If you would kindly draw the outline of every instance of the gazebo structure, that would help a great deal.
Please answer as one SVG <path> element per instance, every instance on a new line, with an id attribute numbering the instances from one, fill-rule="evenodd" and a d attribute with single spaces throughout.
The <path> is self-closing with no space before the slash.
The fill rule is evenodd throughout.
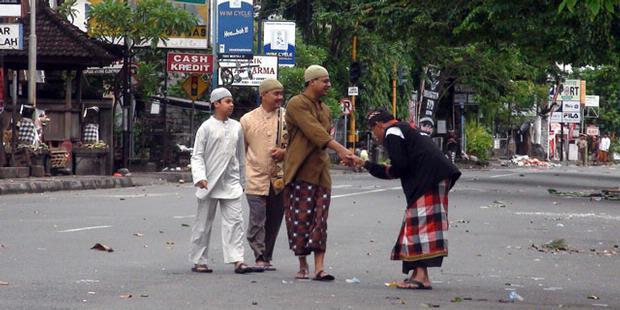
<path id="1" fill-rule="evenodd" d="M 82 31 L 73 25 L 61 15 L 50 8 L 46 1 L 38 1 L 36 7 L 37 69 L 56 76 L 56 81 L 48 81 L 38 86 L 35 104 L 36 109 L 44 110 L 50 122 L 43 130 L 44 142 L 52 149 L 64 149 L 72 163 L 74 173 L 76 173 L 76 156 L 96 157 L 100 173 L 110 173 L 112 164 L 113 110 L 113 100 L 100 98 L 92 99 L 82 99 L 83 72 L 86 68 L 107 66 L 122 57 L 114 47 L 90 38 Z M 4 113 L 0 113 L 0 130 L 4 132 L 12 127 L 12 140 L 10 144 L 0 143 L 0 178 L 24 176 L 26 170 L 33 175 L 40 175 L 31 168 L 18 170 L 1 168 L 7 166 L 18 167 L 28 165 L 17 161 L 16 137 L 15 126 L 18 118 L 17 114 L 22 104 L 30 104 L 23 94 L 27 94 L 27 83 L 22 83 L 24 79 L 23 72 L 28 68 L 28 38 L 30 33 L 29 14 L 20 19 L 24 27 L 24 48 L 20 50 L 0 50 L 0 56 L 3 60 L 3 66 L 5 109 Z M 95 106 L 99 107 L 99 116 L 100 139 L 106 142 L 108 148 L 97 150 L 82 150 L 79 146 L 82 136 L 83 110 Z M 13 22 L 8 17 L 4 21 Z"/>

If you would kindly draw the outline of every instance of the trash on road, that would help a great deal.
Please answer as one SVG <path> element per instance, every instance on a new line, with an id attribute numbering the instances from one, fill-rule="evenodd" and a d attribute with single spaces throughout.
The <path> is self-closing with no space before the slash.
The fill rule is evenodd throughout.
<path id="1" fill-rule="evenodd" d="M 190 225 L 185 223 L 182 223 L 181 226 L 184 227 L 190 227 Z"/>
<path id="2" fill-rule="evenodd" d="M 9 282 L 1 281 L 0 282 L 0 286 L 8 286 L 9 284 Z"/>
<path id="3" fill-rule="evenodd" d="M 423 303 L 419 305 L 423 308 L 440 308 L 440 305 L 436 304 L 427 303 Z"/>
<path id="4" fill-rule="evenodd" d="M 591 295 L 586 298 L 594 300 L 598 300 L 600 299 L 599 297 L 594 295 Z"/>
<path id="5" fill-rule="evenodd" d="M 133 295 L 131 294 L 125 294 L 118 296 L 123 299 L 128 299 L 133 297 Z"/>
<path id="6" fill-rule="evenodd" d="M 398 282 L 394 281 L 390 282 L 387 282 L 383 284 L 387 287 L 398 287 Z"/>
<path id="7" fill-rule="evenodd" d="M 514 301 L 518 301 L 520 302 L 524 301 L 524 298 L 521 296 L 515 291 L 511 291 L 508 295 L 508 300 L 514 302 Z"/>
<path id="8" fill-rule="evenodd" d="M 506 208 L 507 206 L 508 205 L 504 202 L 499 200 L 496 200 L 494 201 L 488 205 L 486 206 L 489 208 Z"/>
<path id="9" fill-rule="evenodd" d="M 455 297 L 452 299 L 451 298 L 451 302 L 455 303 L 462 302 L 465 300 L 462 297 L 458 296 L 457 296 Z"/>
<path id="10" fill-rule="evenodd" d="M 114 250 L 110 247 L 104 244 L 98 243 L 97 243 L 90 249 L 96 250 L 109 252 L 113 252 Z"/>
<path id="11" fill-rule="evenodd" d="M 553 163 L 535 158 L 531 158 L 526 155 L 521 156 L 519 155 L 515 155 L 508 161 L 502 161 L 501 166 L 508 166 L 529 167 L 559 167 L 562 165 Z"/>
<path id="12" fill-rule="evenodd" d="M 142 237 L 145 235 L 142 233 L 134 233 L 133 235 L 137 237 Z"/>
<path id="13" fill-rule="evenodd" d="M 350 279 L 346 279 L 345 282 L 351 284 L 361 283 L 360 282 L 360 280 L 358 278 L 354 277 Z"/>

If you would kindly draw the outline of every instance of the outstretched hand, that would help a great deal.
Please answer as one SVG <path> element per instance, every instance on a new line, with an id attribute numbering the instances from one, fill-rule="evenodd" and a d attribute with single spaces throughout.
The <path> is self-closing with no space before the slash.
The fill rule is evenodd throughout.
<path id="1" fill-rule="evenodd" d="M 347 156 L 351 164 L 350 166 L 354 167 L 359 168 L 363 166 L 365 161 L 359 157 L 353 154 L 351 154 Z"/>

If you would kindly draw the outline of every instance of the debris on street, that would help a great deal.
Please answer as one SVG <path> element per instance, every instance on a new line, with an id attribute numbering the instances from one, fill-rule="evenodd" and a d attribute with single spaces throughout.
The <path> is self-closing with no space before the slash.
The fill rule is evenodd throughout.
<path id="1" fill-rule="evenodd" d="M 532 167 L 561 167 L 561 164 L 557 164 L 542 160 L 535 158 L 531 158 L 526 155 L 514 155 L 510 160 L 506 161 L 502 161 L 501 165 L 504 166 Z"/>
<path id="2" fill-rule="evenodd" d="M 593 200 L 599 201 L 603 199 L 610 200 L 620 200 L 620 189 L 604 189 L 597 191 L 592 191 L 588 192 L 582 191 L 559 191 L 553 188 L 549 188 L 548 191 L 549 194 L 558 196 L 567 197 L 578 198 L 582 197 L 589 198 Z"/>
<path id="3" fill-rule="evenodd" d="M 346 279 L 345 282 L 351 284 L 355 284 L 360 283 L 360 280 L 358 278 L 354 277 L 350 279 Z"/>
<path id="4" fill-rule="evenodd" d="M 110 247 L 104 244 L 98 243 L 97 243 L 90 249 L 96 250 L 109 252 L 113 252 L 114 250 Z"/>

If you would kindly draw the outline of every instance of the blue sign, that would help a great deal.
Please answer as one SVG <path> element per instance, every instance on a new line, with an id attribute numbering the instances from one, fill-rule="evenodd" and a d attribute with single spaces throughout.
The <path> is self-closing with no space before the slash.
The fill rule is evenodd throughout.
<path id="1" fill-rule="evenodd" d="M 219 58 L 252 58 L 253 52 L 253 43 L 254 31 L 253 26 L 254 18 L 253 5 L 252 0 L 217 0 L 217 10 L 218 32 L 217 41 Z"/>
<path id="2" fill-rule="evenodd" d="M 280 66 L 295 66 L 295 22 L 277 21 L 269 21 L 264 23 L 264 54 L 268 56 L 278 56 Z"/>

